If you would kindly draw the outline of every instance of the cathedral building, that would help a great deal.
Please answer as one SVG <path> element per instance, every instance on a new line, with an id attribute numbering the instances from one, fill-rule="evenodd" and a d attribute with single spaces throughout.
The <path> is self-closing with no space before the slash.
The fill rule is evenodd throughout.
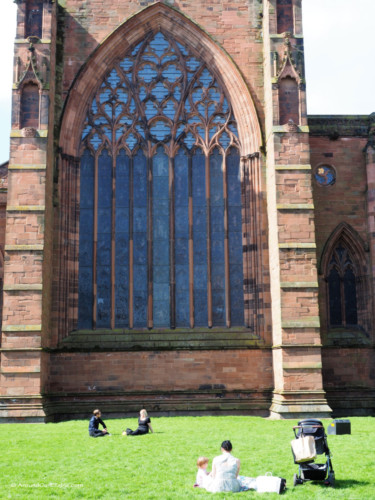
<path id="1" fill-rule="evenodd" d="M 96 406 L 112 416 L 129 415 L 145 407 L 155 415 L 241 414 L 291 418 L 374 414 L 375 402 L 374 310 L 375 265 L 375 116 L 307 116 L 301 0 L 85 0 L 15 0 L 18 6 L 14 64 L 12 126 L 9 164 L 0 166 L 0 277 L 2 318 L 0 353 L 0 420 L 5 421 L 53 421 L 87 416 Z"/>

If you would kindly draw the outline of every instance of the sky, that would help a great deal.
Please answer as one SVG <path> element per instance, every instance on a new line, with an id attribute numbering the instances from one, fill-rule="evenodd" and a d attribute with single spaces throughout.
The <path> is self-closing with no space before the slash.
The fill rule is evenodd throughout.
<path id="1" fill-rule="evenodd" d="M 369 114 L 375 111 L 375 67 L 374 60 L 375 40 L 373 35 L 375 14 L 375 0 L 303 0 L 303 20 L 307 90 L 307 109 L 309 114 Z M 0 20 L 0 45 L 2 49 L 2 76 L 0 80 L 0 164 L 9 159 L 9 143 L 13 54 L 17 5 L 11 0 L 1 0 L 2 6 Z"/>

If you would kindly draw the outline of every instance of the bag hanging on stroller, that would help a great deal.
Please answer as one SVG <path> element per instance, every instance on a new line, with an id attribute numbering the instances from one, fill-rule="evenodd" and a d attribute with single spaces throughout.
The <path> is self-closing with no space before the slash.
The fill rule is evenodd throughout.
<path id="1" fill-rule="evenodd" d="M 315 419 L 305 419 L 298 422 L 298 426 L 292 427 L 296 438 L 292 442 L 292 451 L 295 463 L 299 464 L 298 474 L 294 474 L 294 486 L 309 480 L 320 481 L 324 481 L 326 485 L 334 486 L 335 477 L 331 459 L 330 451 L 328 447 L 327 438 L 322 422 Z M 323 464 L 318 464 L 314 462 L 317 455 L 326 455 L 326 462 Z M 311 446 L 312 440 L 314 441 L 316 456 L 312 452 Z M 310 452 L 311 458 L 306 458 Z M 306 449 L 306 444 L 311 449 Z M 299 445 L 296 443 L 300 441 Z"/>

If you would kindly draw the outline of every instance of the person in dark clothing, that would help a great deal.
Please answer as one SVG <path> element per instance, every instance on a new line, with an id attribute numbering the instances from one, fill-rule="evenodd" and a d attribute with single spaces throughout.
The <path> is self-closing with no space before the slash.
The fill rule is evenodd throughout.
<path id="1" fill-rule="evenodd" d="M 131 436 L 146 434 L 150 431 L 149 430 L 153 433 L 153 430 L 151 425 L 151 421 L 145 409 L 140 410 L 140 416 L 138 420 L 138 428 L 134 431 L 128 428 L 121 434 L 126 435 L 133 435 Z"/>
<path id="2" fill-rule="evenodd" d="M 94 410 L 94 411 L 89 423 L 89 435 L 92 437 L 99 437 L 109 435 L 106 426 L 104 422 L 101 418 L 101 413 L 99 409 Z M 103 430 L 99 430 L 99 423 L 103 428 Z"/>

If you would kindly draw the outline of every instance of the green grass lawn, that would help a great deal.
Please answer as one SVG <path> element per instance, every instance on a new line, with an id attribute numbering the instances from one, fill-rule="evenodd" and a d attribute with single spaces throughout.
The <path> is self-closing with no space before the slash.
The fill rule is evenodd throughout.
<path id="1" fill-rule="evenodd" d="M 293 487 L 293 475 L 298 469 L 293 460 L 289 443 L 293 437 L 292 427 L 297 421 L 274 421 L 253 417 L 173 417 L 151 418 L 155 433 L 143 436 L 123 437 L 120 432 L 127 427 L 136 428 L 136 419 L 110 420 L 102 415 L 112 436 L 94 439 L 88 436 L 88 421 L 74 421 L 56 424 L 0 424 L 0 498 L 41 499 L 45 498 L 88 499 L 175 499 L 234 498 L 275 498 L 278 494 L 260 494 L 253 492 L 212 494 L 192 487 L 195 481 L 197 456 L 204 455 L 211 458 L 219 454 L 220 443 L 225 439 L 231 439 L 233 446 L 233 455 L 241 459 L 241 474 L 254 477 L 270 471 L 273 475 L 287 478 L 288 489 L 282 498 L 301 499 L 331 499 L 362 500 L 375 499 L 375 418 L 351 418 L 352 435 L 328 436 L 336 478 L 336 488 L 325 487 L 321 482 L 307 483 Z M 318 461 L 323 463 L 326 459 L 323 454 Z M 330 420 L 324 420 L 326 430 Z"/>

